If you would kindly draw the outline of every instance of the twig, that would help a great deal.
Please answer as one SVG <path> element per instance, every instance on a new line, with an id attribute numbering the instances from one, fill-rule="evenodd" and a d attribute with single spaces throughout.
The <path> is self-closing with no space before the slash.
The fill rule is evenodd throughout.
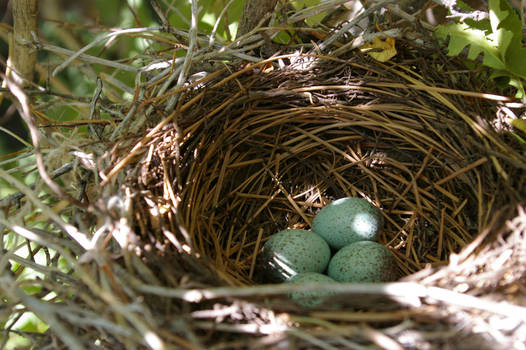
<path id="1" fill-rule="evenodd" d="M 25 140 L 22 136 L 18 135 L 13 131 L 2 126 L 0 126 L 0 131 L 1 131 L 9 135 L 25 146 L 25 147 L 29 149 L 33 146 L 30 143 Z M 0 99 L 1 101 L 1 96 Z"/>
<path id="2" fill-rule="evenodd" d="M 422 27 L 428 30 L 433 30 L 434 26 L 428 23 L 423 21 L 419 21 L 416 16 L 409 14 L 403 10 L 401 9 L 399 4 L 387 4 L 386 8 L 393 13 L 405 20 L 411 23 L 415 23 L 418 21 Z"/>
<path id="3" fill-rule="evenodd" d="M 190 24 L 187 17 L 181 13 L 181 12 L 178 7 L 174 6 L 166 0 L 162 0 L 162 1 L 167 7 L 170 10 L 177 14 L 180 20 L 181 19 L 186 25 L 190 26 Z M 173 4 L 173 1 L 172 2 Z"/>
<path id="4" fill-rule="evenodd" d="M 62 247 L 50 241 L 38 233 L 17 225 L 13 225 L 0 217 L 0 224 L 7 226 L 14 232 L 31 241 L 36 242 L 49 247 L 58 251 L 68 262 L 75 270 L 77 275 L 91 290 L 91 292 L 97 295 L 113 309 L 125 317 L 135 328 L 140 334 L 144 342 L 149 345 L 152 349 L 164 349 L 163 341 L 158 336 L 143 319 L 139 318 L 137 314 L 144 316 L 141 312 L 138 313 L 127 304 L 122 302 L 114 295 L 108 292 L 101 286 L 92 279 L 82 268 L 77 259 L 72 257 L 70 253 Z M 60 333 L 69 335 L 56 319 L 56 311 L 47 304 L 26 295 L 20 290 L 15 299 L 20 298 L 27 307 L 38 315 L 43 315 L 42 319 Z M 11 285 L 11 291 L 16 285 L 13 280 L 8 283 L 0 283 L 0 290 L 4 289 L 7 295 L 10 290 L 5 288 Z M 51 209 L 41 208 L 52 220 L 59 221 L 60 226 L 60 219 L 57 214 L 49 215 Z M 101 266 L 103 261 L 98 258 L 98 254 L 96 250 L 93 250 L 89 252 Z M 4 282 L 10 277 L 5 274 L 0 277 L 0 282 Z M 0 176 L 6 176 L 5 172 L 0 169 Z M 73 237 L 83 248 L 82 242 L 78 242 L 78 236 Z M 71 347 L 79 344 L 73 344 L 69 347 L 74 348 L 82 349 L 82 347 Z M 12 177 L 8 176 L 5 180 L 12 181 Z M 37 206 L 42 203 L 34 201 Z M 26 193 L 29 198 L 31 193 Z M 70 343 L 64 340 L 66 344 Z"/>
<path id="5" fill-rule="evenodd" d="M 121 131 L 126 129 L 130 123 L 133 117 L 137 111 L 138 106 L 138 102 L 131 104 L 130 109 L 122 121 L 117 126 L 113 131 L 110 137 L 110 141 L 114 141 L 121 135 Z M 145 90 L 140 87 L 138 95 L 137 101 L 141 101 L 144 97 Z M 139 72 L 136 77 L 136 86 L 141 86 L 140 82 L 141 76 Z"/>
<path id="6" fill-rule="evenodd" d="M 393 2 L 395 0 L 383 0 L 375 4 L 364 11 L 358 15 L 351 21 L 345 25 L 339 30 L 319 45 L 319 49 L 322 51 L 326 50 L 329 47 L 339 38 L 346 33 L 353 27 L 358 23 L 365 17 L 369 16 L 372 13 L 388 4 Z"/>
<path id="7" fill-rule="evenodd" d="M 100 38 L 94 41 L 77 51 L 67 59 L 61 64 L 55 68 L 51 75 L 55 76 L 65 68 L 74 60 L 82 54 L 91 48 L 105 41 L 116 37 L 121 35 L 133 33 L 138 33 L 152 31 L 158 31 L 162 28 L 158 27 L 146 27 L 144 28 L 135 28 L 120 30 L 107 34 Z"/>
<path id="8" fill-rule="evenodd" d="M 427 287 L 417 283 L 405 282 L 396 282 L 394 283 L 357 284 L 350 283 L 310 284 L 297 285 L 291 284 L 264 285 L 245 287 L 224 287 L 204 289 L 174 289 L 150 285 L 136 284 L 135 288 L 141 292 L 160 296 L 176 298 L 191 302 L 197 302 L 227 297 L 244 297 L 270 295 L 281 295 L 294 292 L 319 291 L 330 291 L 336 293 L 361 294 L 391 297 L 404 304 L 411 305 L 421 305 L 421 299 L 432 301 L 437 301 L 467 309 L 476 309 L 520 320 L 526 322 L 526 307 L 517 306 L 506 303 L 496 302 L 437 287 Z"/>
<path id="9" fill-rule="evenodd" d="M 12 300 L 18 300 L 24 304 L 27 308 L 33 312 L 49 325 L 53 329 L 55 333 L 64 343 L 69 348 L 75 350 L 82 350 L 86 348 L 77 340 L 80 339 L 76 336 L 60 321 L 56 311 L 53 306 L 48 304 L 28 295 L 18 287 L 16 281 L 8 274 L 4 274 L 0 276 L 0 289 L 2 293 Z"/>
<path id="10" fill-rule="evenodd" d="M 88 209 L 89 205 L 81 202 L 71 196 L 62 190 L 63 189 L 53 181 L 47 172 L 40 148 L 40 133 L 35 123 L 29 107 L 29 99 L 22 89 L 16 84 L 6 77 L 7 85 L 11 92 L 17 99 L 20 104 L 20 114 L 28 126 L 33 144 L 35 153 L 37 166 L 41 177 L 44 181 L 57 196 L 81 208 Z"/>
<path id="11" fill-rule="evenodd" d="M 89 121 L 93 120 L 96 113 L 96 106 L 102 92 L 103 84 L 101 79 L 97 76 L 96 84 L 96 88 L 91 102 L 90 103 L 90 108 Z M 100 128 L 95 129 L 97 128 L 95 126 L 90 123 L 88 126 L 92 134 L 97 135 L 100 140 L 102 136 Z"/>
<path id="12" fill-rule="evenodd" d="M 210 48 L 214 45 L 216 36 L 217 29 L 219 25 L 221 20 L 230 6 L 231 6 L 234 1 L 235 0 L 230 0 L 222 10 L 218 17 L 210 35 L 210 38 L 208 47 Z"/>
<path id="13" fill-rule="evenodd" d="M 197 46 L 198 22 L 198 15 L 197 0 L 192 0 L 191 9 L 192 14 L 191 21 L 191 25 L 189 34 L 190 40 L 185 59 L 181 70 L 178 77 L 177 82 L 175 89 L 179 88 L 186 82 L 189 72 L 191 66 L 193 62 L 194 50 Z M 171 112 L 178 101 L 180 95 L 176 94 L 170 99 L 165 108 L 165 112 Z"/>
<path id="14" fill-rule="evenodd" d="M 42 88 L 34 90 L 23 89 L 28 96 L 39 96 L 37 95 L 53 96 L 60 97 L 66 99 L 76 100 L 80 102 L 88 102 L 90 98 L 78 97 L 80 96 L 75 96 L 54 91 L 52 91 Z M 10 90 L 7 88 L 0 88 L 0 93 L 4 92 L 8 92 Z"/>
<path id="15" fill-rule="evenodd" d="M 36 196 L 33 191 L 18 180 L 0 168 L 0 176 L 14 187 L 18 188 L 33 204 L 41 210 L 43 214 L 50 218 L 75 240 L 78 244 L 86 250 L 92 249 L 94 245 L 87 236 L 87 235 L 81 232 L 74 226 L 63 221 L 59 215 L 53 212 L 51 208 L 40 201 Z M 71 198 L 76 201 L 78 200 Z"/>
<path id="16" fill-rule="evenodd" d="M 296 329 L 290 328 L 286 330 L 287 333 L 293 335 L 310 343 L 322 349 L 327 350 L 337 350 L 338 348 L 332 346 L 324 341 L 297 328 Z"/>
<path id="17" fill-rule="evenodd" d="M 0 202 L 0 208 L 8 208 L 15 203 L 19 202 L 23 198 L 25 197 L 25 193 L 21 191 L 17 192 L 6 197 L 1 199 Z M 54 179 L 58 177 L 71 171 L 73 168 L 74 162 L 68 162 L 52 172 L 51 174 L 51 178 Z M 28 186 L 33 190 L 36 188 L 37 182 L 36 182 Z"/>
<path id="18" fill-rule="evenodd" d="M 78 59 L 86 62 L 94 64 L 98 64 L 122 70 L 132 72 L 137 72 L 141 69 L 131 66 L 116 62 L 85 54 L 85 53 L 78 54 L 74 51 L 56 46 L 43 43 L 35 43 L 38 49 L 42 49 L 48 51 L 70 56 L 70 58 L 76 55 L 74 59 Z"/>

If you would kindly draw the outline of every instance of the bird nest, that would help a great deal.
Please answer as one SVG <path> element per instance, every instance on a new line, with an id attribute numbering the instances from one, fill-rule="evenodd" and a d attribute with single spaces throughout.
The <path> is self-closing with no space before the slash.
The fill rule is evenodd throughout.
<path id="1" fill-rule="evenodd" d="M 93 204 L 89 220 L 97 246 L 86 252 L 68 237 L 37 230 L 33 236 L 20 229 L 15 232 L 38 242 L 49 242 L 71 266 L 70 274 L 57 271 L 55 256 L 44 271 L 47 288 L 57 293 L 52 302 L 57 313 L 27 301 L 28 308 L 41 311 L 51 328 L 37 343 L 59 347 L 142 348 L 232 349 L 241 348 L 347 349 L 378 348 L 520 348 L 526 339 L 524 287 L 526 264 L 526 215 L 520 202 L 526 198 L 524 149 L 502 124 L 502 113 L 510 99 L 480 92 L 491 88 L 484 77 L 464 71 L 459 63 L 437 53 L 401 47 L 397 63 L 379 63 L 355 51 L 346 59 L 299 53 L 274 57 L 256 64 L 232 66 L 207 74 L 176 90 L 152 97 L 160 82 L 151 82 L 125 112 L 149 111 L 153 125 L 112 143 L 108 152 L 85 167 L 107 164 L 98 174 L 103 182 L 85 186 Z M 392 250 L 402 279 L 393 283 L 313 285 L 268 284 L 261 278 L 258 254 L 270 235 L 287 228 L 310 229 L 314 215 L 331 201 L 345 196 L 362 197 L 381 209 L 386 223 L 378 241 Z M 291 303 L 288 295 L 293 291 L 332 290 L 334 297 L 313 309 Z M 167 108 L 172 95 L 181 96 L 173 109 Z"/>
<path id="2" fill-rule="evenodd" d="M 390 349 L 405 347 L 423 348 L 447 344 L 494 347 L 498 335 L 478 334 L 477 325 L 481 321 L 489 334 L 493 323 L 513 316 L 513 305 L 503 303 L 524 288 L 519 282 L 525 270 L 515 259 L 524 259 L 524 214 L 517 206 L 525 195 L 522 175 L 524 163 L 505 131 L 494 128 L 497 111 L 492 97 L 477 93 L 479 81 L 464 74 L 452 78 L 436 67 L 440 63 L 408 54 L 403 65 L 380 64 L 359 54 L 345 60 L 313 55 L 284 55 L 259 64 L 204 78 L 183 89 L 186 96 L 176 111 L 135 141 L 131 155 L 128 147 L 121 147 L 121 162 L 107 171 L 113 175 L 118 167 L 123 178 L 119 192 L 127 197 L 135 250 L 156 279 L 138 275 L 132 286 L 142 294 L 156 316 L 156 328 L 183 336 L 172 317 L 182 314 L 193 334 L 194 345 L 222 348 L 277 346 L 336 348 L 351 348 L 372 343 Z M 311 229 L 312 217 L 332 200 L 347 196 L 364 198 L 381 208 L 386 224 L 378 240 L 394 253 L 399 271 L 405 278 L 394 284 L 343 284 L 327 286 L 266 285 L 260 274 L 259 253 L 264 242 L 274 233 L 287 228 Z M 314 290 L 322 288 L 341 292 L 315 310 L 292 304 L 287 294 L 295 290 Z M 512 343 L 525 334 L 522 316 L 509 328 L 495 330 Z M 158 111 L 163 109 L 163 98 L 152 103 Z"/>
<path id="3" fill-rule="evenodd" d="M 484 143 L 497 143 L 490 149 L 507 148 L 489 128 L 489 121 L 483 119 L 490 107 L 448 87 L 441 90 L 427 85 L 419 79 L 428 73 L 419 69 L 405 70 L 391 66 L 372 66 L 356 58 L 344 61 L 312 56 L 296 56 L 288 67 L 266 73 L 250 67 L 217 81 L 202 83 L 209 86 L 198 93 L 189 92 L 188 101 L 166 126 L 149 135 L 149 140 L 143 142 L 144 158 L 127 173 L 126 188 L 134 197 L 135 221 L 142 224 L 139 235 L 147 235 L 157 246 L 183 248 L 207 257 L 229 285 L 247 285 L 258 282 L 258 254 L 263 242 L 272 234 L 287 228 L 310 229 L 313 216 L 333 199 L 349 196 L 365 198 L 383 210 L 386 225 L 380 237 L 380 242 L 392 248 L 402 275 L 410 275 L 430 264 L 434 266 L 446 265 L 451 252 L 460 252 L 493 217 L 496 208 L 501 208 L 517 196 L 514 183 L 502 180 L 494 169 L 493 160 L 500 164 L 498 159 L 484 151 Z M 505 171 L 508 177 L 521 178 Z M 450 100 L 445 93 L 455 96 Z"/>

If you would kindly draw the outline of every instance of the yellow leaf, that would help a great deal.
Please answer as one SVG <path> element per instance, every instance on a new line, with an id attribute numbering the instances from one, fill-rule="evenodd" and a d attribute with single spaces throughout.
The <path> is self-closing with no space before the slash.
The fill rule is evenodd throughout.
<path id="1" fill-rule="evenodd" d="M 395 39 L 391 37 L 388 37 L 384 40 L 377 36 L 374 38 L 372 43 L 368 43 L 361 46 L 360 51 L 365 52 L 375 59 L 380 62 L 385 62 L 395 56 L 397 52 L 395 46 Z"/>

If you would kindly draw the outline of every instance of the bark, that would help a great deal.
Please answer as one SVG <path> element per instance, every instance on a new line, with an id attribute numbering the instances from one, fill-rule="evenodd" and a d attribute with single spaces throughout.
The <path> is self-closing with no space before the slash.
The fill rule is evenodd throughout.
<path id="1" fill-rule="evenodd" d="M 258 25 L 260 21 L 267 13 L 271 13 L 274 9 L 274 8 L 278 0 L 245 0 L 243 11 L 239 27 L 237 33 L 237 37 L 248 33 Z M 266 25 L 268 22 L 262 25 Z"/>
<path id="2" fill-rule="evenodd" d="M 37 33 L 38 19 L 38 0 L 16 0 L 12 2 L 13 24 L 13 34 L 10 38 L 9 49 L 8 77 L 22 87 L 28 86 L 32 81 L 37 55 L 37 51 L 26 42 L 33 42 L 33 37 L 32 32 Z"/>

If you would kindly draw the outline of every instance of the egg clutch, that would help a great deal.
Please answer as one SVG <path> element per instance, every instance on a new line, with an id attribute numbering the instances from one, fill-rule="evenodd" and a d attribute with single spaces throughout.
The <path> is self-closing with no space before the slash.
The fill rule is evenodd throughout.
<path id="1" fill-rule="evenodd" d="M 376 241 L 384 223 L 383 217 L 379 209 L 364 199 L 351 197 L 345 197 L 332 202 L 321 210 L 314 218 L 311 231 L 299 229 L 289 229 L 278 232 L 269 238 L 264 245 L 260 256 L 264 276 L 270 282 L 313 283 L 344 282 L 370 283 L 394 281 L 398 278 L 394 257 L 390 250 Z M 290 296 L 302 306 L 314 306 L 323 302 L 331 292 L 297 292 Z"/>

